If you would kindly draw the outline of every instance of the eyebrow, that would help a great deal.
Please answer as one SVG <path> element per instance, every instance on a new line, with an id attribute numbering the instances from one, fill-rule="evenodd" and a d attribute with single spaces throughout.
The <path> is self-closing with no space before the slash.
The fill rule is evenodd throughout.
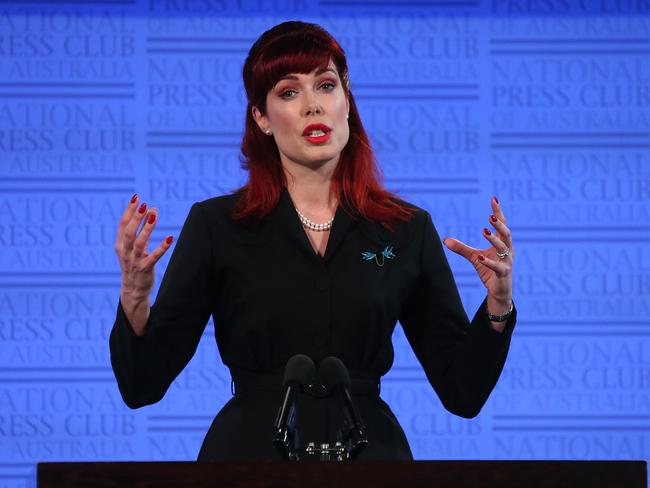
<path id="1" fill-rule="evenodd" d="M 318 76 L 326 72 L 330 72 L 334 74 L 337 74 L 335 70 L 333 68 L 327 67 L 328 68 L 323 68 L 319 69 L 315 72 L 315 76 Z M 278 83 L 283 80 L 298 80 L 298 77 L 294 75 L 285 75 L 278 80 Z"/>

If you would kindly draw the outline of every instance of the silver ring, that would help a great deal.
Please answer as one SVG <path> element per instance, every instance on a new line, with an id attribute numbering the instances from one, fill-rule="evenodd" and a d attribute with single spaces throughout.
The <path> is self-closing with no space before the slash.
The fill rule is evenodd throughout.
<path id="1" fill-rule="evenodd" d="M 500 259 L 504 259 L 508 256 L 510 255 L 510 250 L 511 249 L 507 248 L 502 252 L 504 253 L 499 253 L 497 250 L 496 254 Z"/>

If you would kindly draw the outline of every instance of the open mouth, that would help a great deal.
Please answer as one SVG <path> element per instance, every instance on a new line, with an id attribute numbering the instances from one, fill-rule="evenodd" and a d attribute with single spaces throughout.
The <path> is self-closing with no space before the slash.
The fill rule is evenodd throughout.
<path id="1" fill-rule="evenodd" d="M 311 124 L 304 129 L 302 134 L 304 138 L 308 141 L 312 143 L 319 144 L 327 141 L 330 137 L 331 133 L 331 129 L 327 126 L 323 124 Z"/>
<path id="2" fill-rule="evenodd" d="M 321 144 L 327 142 L 330 138 L 330 132 L 313 132 L 315 133 L 311 133 L 308 135 L 304 136 L 306 140 L 312 143 L 317 144 Z"/>

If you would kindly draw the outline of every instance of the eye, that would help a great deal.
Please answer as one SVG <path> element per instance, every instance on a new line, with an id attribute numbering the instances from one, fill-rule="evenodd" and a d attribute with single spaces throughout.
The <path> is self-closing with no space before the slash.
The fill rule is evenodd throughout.
<path id="1" fill-rule="evenodd" d="M 280 92 L 280 97 L 284 99 L 289 99 L 291 98 L 297 93 L 296 90 L 292 89 L 285 89 Z"/>
<path id="2" fill-rule="evenodd" d="M 320 88 L 324 89 L 326 91 L 333 91 L 336 86 L 336 84 L 334 82 L 330 81 L 324 81 L 320 86 Z"/>

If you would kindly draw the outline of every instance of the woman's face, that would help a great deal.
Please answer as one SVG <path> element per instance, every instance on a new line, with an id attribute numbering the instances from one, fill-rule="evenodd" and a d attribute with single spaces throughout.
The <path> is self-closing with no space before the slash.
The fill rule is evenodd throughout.
<path id="1" fill-rule="evenodd" d="M 338 162 L 339 157 L 349 138 L 349 128 L 347 120 L 349 109 L 349 103 L 334 63 L 330 61 L 328 68 L 315 70 L 307 74 L 290 74 L 280 79 L 268 93 L 266 99 L 266 114 L 262 114 L 257 107 L 253 107 L 253 115 L 260 129 L 266 133 L 270 130 L 279 150 L 283 166 L 300 165 L 315 168 L 329 163 L 334 167 Z"/>

